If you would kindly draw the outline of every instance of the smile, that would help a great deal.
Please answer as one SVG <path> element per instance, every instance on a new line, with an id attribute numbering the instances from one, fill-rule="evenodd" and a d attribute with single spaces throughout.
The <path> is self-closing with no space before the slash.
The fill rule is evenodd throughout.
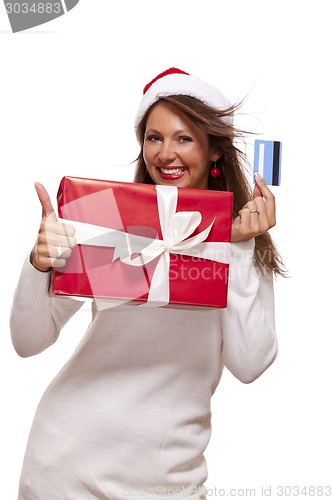
<path id="1" fill-rule="evenodd" d="M 164 168 L 160 167 L 162 174 L 169 175 L 177 175 L 182 173 L 185 171 L 185 167 L 166 168 Z"/>

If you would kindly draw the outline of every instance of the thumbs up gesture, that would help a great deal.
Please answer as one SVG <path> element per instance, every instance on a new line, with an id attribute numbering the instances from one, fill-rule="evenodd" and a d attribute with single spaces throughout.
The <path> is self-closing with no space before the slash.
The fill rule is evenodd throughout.
<path id="1" fill-rule="evenodd" d="M 30 255 L 30 261 L 33 266 L 40 271 L 45 272 L 49 271 L 53 267 L 62 267 L 66 264 L 66 260 L 70 257 L 72 250 L 76 246 L 75 233 L 75 229 L 70 225 L 57 222 L 57 218 L 55 213 L 48 193 L 44 186 L 39 183 L 35 183 L 35 188 L 42 207 L 42 218 L 36 243 Z"/>

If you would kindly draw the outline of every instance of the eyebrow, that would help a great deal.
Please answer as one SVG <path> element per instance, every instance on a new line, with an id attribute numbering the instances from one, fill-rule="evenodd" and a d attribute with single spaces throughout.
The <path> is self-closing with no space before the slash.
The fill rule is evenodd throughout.
<path id="1" fill-rule="evenodd" d="M 145 134 L 160 134 L 160 132 L 154 129 L 149 129 L 145 131 Z"/>
<path id="2" fill-rule="evenodd" d="M 193 133 L 191 130 L 187 129 L 179 129 L 174 132 L 174 135 L 178 135 L 182 134 L 193 135 Z M 146 130 L 145 134 L 160 134 L 162 133 L 155 129 L 150 129 Z"/>

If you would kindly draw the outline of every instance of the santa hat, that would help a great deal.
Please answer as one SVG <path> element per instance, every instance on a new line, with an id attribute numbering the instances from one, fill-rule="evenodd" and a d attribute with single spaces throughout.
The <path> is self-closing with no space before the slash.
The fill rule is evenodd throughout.
<path id="1" fill-rule="evenodd" d="M 231 102 L 215 87 L 206 82 L 183 71 L 177 68 L 170 68 L 158 75 L 143 88 L 143 97 L 140 103 L 135 119 L 135 130 L 136 130 L 142 118 L 147 110 L 156 102 L 164 96 L 177 95 L 184 95 L 194 97 L 201 101 L 207 105 L 223 110 L 227 109 L 231 106 Z M 222 117 L 221 120 L 228 124 L 232 123 L 232 116 Z"/>

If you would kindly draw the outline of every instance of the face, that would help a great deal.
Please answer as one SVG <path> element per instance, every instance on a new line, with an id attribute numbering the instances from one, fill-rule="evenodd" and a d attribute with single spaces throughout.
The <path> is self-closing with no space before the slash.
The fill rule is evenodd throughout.
<path id="1" fill-rule="evenodd" d="M 209 172 L 212 162 L 217 160 L 220 155 L 210 150 L 208 142 L 208 136 L 173 105 L 161 102 L 154 107 L 149 115 L 146 126 L 143 149 L 143 157 L 148 171 L 155 184 L 164 185 L 172 185 L 178 187 L 208 189 L 208 180 Z"/>

